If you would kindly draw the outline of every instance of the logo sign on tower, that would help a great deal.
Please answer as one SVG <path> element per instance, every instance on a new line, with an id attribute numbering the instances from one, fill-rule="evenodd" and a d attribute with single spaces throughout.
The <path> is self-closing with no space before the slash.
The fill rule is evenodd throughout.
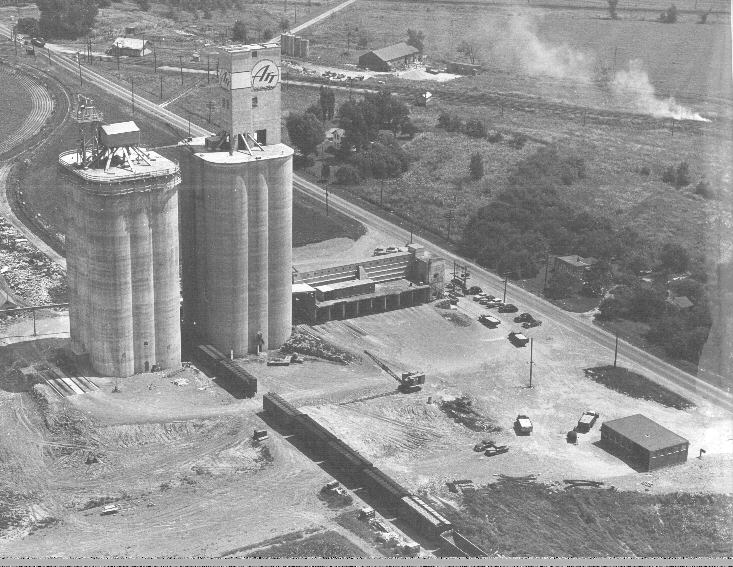
<path id="1" fill-rule="evenodd" d="M 253 67 L 251 74 L 252 87 L 254 91 L 272 89 L 279 83 L 280 77 L 279 70 L 276 64 L 269 60 L 261 60 Z"/>

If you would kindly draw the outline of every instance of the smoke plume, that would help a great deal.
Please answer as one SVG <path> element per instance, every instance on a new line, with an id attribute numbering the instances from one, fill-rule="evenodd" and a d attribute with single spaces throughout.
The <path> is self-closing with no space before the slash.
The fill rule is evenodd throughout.
<path id="1" fill-rule="evenodd" d="M 612 104 L 621 109 L 649 115 L 658 118 L 671 118 L 679 120 L 709 121 L 698 113 L 677 103 L 673 97 L 663 99 L 658 97 L 641 60 L 629 61 L 627 68 L 617 71 L 610 81 L 601 77 L 601 70 L 595 54 L 582 52 L 566 44 L 555 44 L 542 40 L 538 34 L 538 23 L 536 18 L 522 14 L 510 17 L 505 28 L 497 31 L 491 46 L 491 57 L 496 61 L 517 67 L 530 76 L 544 76 L 562 80 L 566 79 L 582 84 L 605 84 Z M 588 90 L 585 94 L 590 104 L 593 98 Z M 576 91 L 577 96 L 583 95 Z"/>
<path id="2" fill-rule="evenodd" d="M 658 98 L 641 61 L 637 59 L 629 62 L 627 70 L 622 70 L 617 72 L 611 84 L 612 91 L 617 100 L 625 106 L 629 106 L 638 112 L 660 118 L 671 118 L 679 120 L 710 121 L 697 113 L 677 103 L 673 97 L 662 99 Z"/>

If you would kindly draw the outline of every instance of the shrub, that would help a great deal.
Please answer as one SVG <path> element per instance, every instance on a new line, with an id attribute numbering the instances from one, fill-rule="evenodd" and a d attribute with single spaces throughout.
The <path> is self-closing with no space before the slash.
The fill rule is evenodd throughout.
<path id="1" fill-rule="evenodd" d="M 471 155 L 469 168 L 469 172 L 472 179 L 477 180 L 481 179 L 484 175 L 484 166 L 482 157 L 479 153 L 475 153 Z"/>
<path id="2" fill-rule="evenodd" d="M 438 120 L 438 127 L 446 131 L 451 132 L 459 131 L 463 130 L 463 123 L 461 119 L 456 115 L 444 112 L 439 115 Z"/>
<path id="3" fill-rule="evenodd" d="M 247 43 L 248 39 L 246 26 L 244 22 L 240 20 L 235 20 L 232 30 L 232 41 L 238 42 Z"/>
<path id="4" fill-rule="evenodd" d="M 677 9 L 675 5 L 671 5 L 668 9 L 661 13 L 658 20 L 662 23 L 677 23 Z"/>
<path id="5" fill-rule="evenodd" d="M 695 194 L 699 195 L 706 199 L 714 199 L 716 195 L 711 186 L 707 181 L 703 180 L 696 185 L 695 190 Z"/>
<path id="6" fill-rule="evenodd" d="M 579 278 L 567 272 L 561 272 L 563 271 L 554 273 L 551 278 L 549 278 L 547 287 L 545 289 L 545 295 L 553 299 L 561 299 L 569 297 L 575 294 L 581 289 L 582 283 Z"/>
<path id="7" fill-rule="evenodd" d="M 497 143 L 502 141 L 503 137 L 501 133 L 499 132 L 493 132 L 487 135 L 487 140 L 491 143 Z"/>
<path id="8" fill-rule="evenodd" d="M 357 185 L 360 181 L 360 177 L 358 169 L 356 167 L 347 164 L 340 167 L 336 172 L 335 179 L 338 184 L 345 185 Z"/>
<path id="9" fill-rule="evenodd" d="M 20 18 L 17 23 L 16 29 L 18 33 L 27 34 L 27 35 L 36 36 L 40 33 L 38 20 L 34 18 Z"/>
<path id="10" fill-rule="evenodd" d="M 465 123 L 464 130 L 465 134 L 471 137 L 478 138 L 484 138 L 486 135 L 486 127 L 484 123 L 479 119 L 470 119 Z"/>
<path id="11" fill-rule="evenodd" d="M 642 166 L 639 170 L 639 174 L 643 176 L 649 176 L 650 174 L 650 168 L 647 166 Z"/>
<path id="12" fill-rule="evenodd" d="M 528 138 L 525 134 L 521 133 L 514 134 L 510 143 L 511 146 L 517 149 L 522 149 L 528 140 Z"/>
<path id="13" fill-rule="evenodd" d="M 678 189 L 688 186 L 690 184 L 689 169 L 688 163 L 683 161 L 679 163 L 677 167 L 670 166 L 664 170 L 662 177 L 662 181 L 669 184 L 673 185 Z"/>

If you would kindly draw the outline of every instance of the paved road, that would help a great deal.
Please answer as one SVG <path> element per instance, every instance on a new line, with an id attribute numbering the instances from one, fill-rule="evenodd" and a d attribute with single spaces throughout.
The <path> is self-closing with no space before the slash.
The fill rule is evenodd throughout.
<path id="1" fill-rule="evenodd" d="M 724 391 L 666 363 L 654 356 L 621 340 L 620 361 L 631 362 L 650 378 L 674 390 L 703 398 L 723 409 L 733 412 L 733 398 L 729 391 Z M 606 350 L 611 361 L 615 337 L 594 325 L 590 318 L 567 312 L 516 286 L 508 284 L 508 294 L 512 302 L 520 306 L 520 311 L 532 311 L 541 319 L 554 322 L 568 331 L 593 340 L 600 350 Z M 339 197 L 331 195 L 328 202 L 333 208 L 393 238 L 397 242 L 405 242 L 410 238 L 408 231 Z M 424 245 L 426 249 L 448 260 L 468 265 L 471 270 L 473 282 L 498 294 L 503 287 L 502 280 L 496 275 L 440 247 L 417 237 L 414 242 Z M 185 132 L 189 129 L 189 121 L 145 99 L 136 97 L 136 107 L 139 111 L 171 125 Z M 93 81 L 96 86 L 126 103 L 130 100 L 130 91 L 88 69 L 84 69 L 83 74 L 86 81 Z M 324 202 L 325 198 L 322 188 L 294 174 L 294 188 Z M 76 63 L 64 56 L 54 57 L 54 62 L 76 76 L 79 72 Z M 191 123 L 190 130 L 192 136 L 202 136 L 211 135 L 208 131 Z M 0 24 L 0 32 L 9 37 L 10 31 L 8 27 Z"/>

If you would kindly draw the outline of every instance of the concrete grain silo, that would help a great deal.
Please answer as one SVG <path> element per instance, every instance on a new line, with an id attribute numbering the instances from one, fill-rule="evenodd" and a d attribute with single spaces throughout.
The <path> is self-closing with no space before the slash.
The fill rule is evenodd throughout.
<path id="1" fill-rule="evenodd" d="M 276 43 L 222 47 L 219 59 L 219 75 L 222 94 L 222 132 L 209 138 L 190 139 L 182 144 L 181 157 L 184 184 L 181 193 L 180 232 L 184 306 L 183 321 L 186 341 L 210 343 L 225 353 L 240 356 L 279 347 L 291 333 L 292 231 L 292 149 L 280 142 L 280 46 Z"/>
<path id="2" fill-rule="evenodd" d="M 179 368 L 181 358 L 178 229 L 178 188 L 180 175 L 178 166 L 162 156 L 139 146 L 140 132 L 134 122 L 100 125 L 92 148 L 81 147 L 61 154 L 58 159 L 64 173 L 67 202 L 66 250 L 70 298 L 70 328 L 73 351 L 79 355 L 88 355 L 92 367 L 102 375 L 125 376 L 150 370 L 155 366 L 162 368 Z"/>

